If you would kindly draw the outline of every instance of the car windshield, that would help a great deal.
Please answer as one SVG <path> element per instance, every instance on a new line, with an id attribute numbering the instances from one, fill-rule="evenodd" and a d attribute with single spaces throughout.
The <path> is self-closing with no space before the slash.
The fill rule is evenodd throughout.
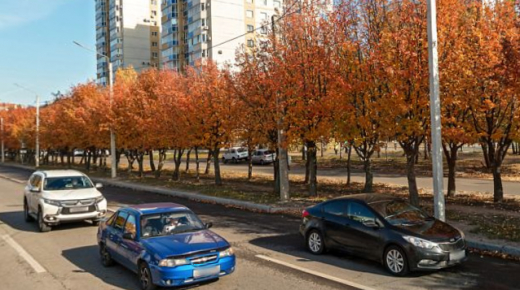
<path id="1" fill-rule="evenodd" d="M 241 148 L 237 149 L 237 152 L 241 153 L 242 152 L 246 152 L 248 151 L 244 148 Z"/>
<path id="2" fill-rule="evenodd" d="M 141 218 L 141 237 L 145 238 L 152 237 L 170 235 L 201 230 L 206 228 L 200 220 L 193 212 L 175 212 L 169 212 L 158 214 L 143 215 Z"/>
<path id="3" fill-rule="evenodd" d="M 395 225 L 412 225 L 424 223 L 424 221 L 430 219 L 429 215 L 420 209 L 417 208 L 406 202 L 398 200 L 388 202 L 384 202 L 372 203 L 371 207 L 387 220 L 390 224 Z"/>
<path id="4" fill-rule="evenodd" d="M 44 186 L 44 190 L 52 191 L 57 190 L 83 189 L 88 188 L 93 188 L 93 184 L 91 182 L 87 177 L 83 176 L 72 176 L 68 177 L 50 177 L 45 179 Z"/>

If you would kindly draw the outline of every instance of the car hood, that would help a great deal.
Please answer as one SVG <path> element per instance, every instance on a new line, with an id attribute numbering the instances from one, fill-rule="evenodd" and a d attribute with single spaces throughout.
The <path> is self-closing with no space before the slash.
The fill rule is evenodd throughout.
<path id="1" fill-rule="evenodd" d="M 454 238 L 461 238 L 461 233 L 457 229 L 450 225 L 446 223 L 436 219 L 428 220 L 421 223 L 406 225 L 402 225 L 396 226 L 397 230 L 405 234 L 416 236 L 432 241 L 437 242 L 445 242 L 449 241 Z"/>
<path id="2" fill-rule="evenodd" d="M 176 234 L 171 235 L 147 238 L 142 240 L 142 244 L 156 256 L 158 256 L 162 259 L 169 257 L 187 255 L 198 252 L 215 250 L 229 246 L 229 243 L 223 238 L 209 230 L 200 230 L 200 231 Z"/>
<path id="3" fill-rule="evenodd" d="M 86 189 L 78 189 L 64 190 L 44 191 L 41 195 L 45 198 L 56 200 L 69 200 L 88 199 L 95 198 L 101 196 L 101 193 L 95 188 L 88 188 Z"/>

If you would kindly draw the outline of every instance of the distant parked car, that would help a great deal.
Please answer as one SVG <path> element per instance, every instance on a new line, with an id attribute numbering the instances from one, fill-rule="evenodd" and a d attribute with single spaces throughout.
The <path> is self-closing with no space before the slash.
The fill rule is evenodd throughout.
<path id="1" fill-rule="evenodd" d="M 73 156 L 84 156 L 85 154 L 84 150 L 79 149 L 75 149 L 74 151 L 73 149 Z"/>
<path id="2" fill-rule="evenodd" d="M 154 289 L 158 286 L 164 287 L 185 285 L 218 278 L 232 273 L 235 269 L 235 255 L 230 245 L 224 238 L 209 230 L 211 223 L 206 224 L 202 223 L 195 213 L 186 207 L 175 203 L 154 203 L 121 208 L 105 222 L 100 223 L 97 236 L 103 266 L 111 266 L 115 261 L 138 274 L 142 290 L 149 290 Z"/>
<path id="3" fill-rule="evenodd" d="M 259 150 L 255 150 L 252 156 L 252 163 L 256 164 L 260 164 L 260 165 L 272 163 L 275 161 L 276 157 L 276 153 L 267 149 L 257 149 Z"/>
<path id="4" fill-rule="evenodd" d="M 103 186 L 100 184 L 93 185 L 92 181 L 84 174 L 78 171 L 72 170 L 48 170 L 44 171 L 37 171 L 32 174 L 28 181 L 24 191 L 24 200 L 23 200 L 25 220 L 28 222 L 37 219 L 39 230 L 42 232 L 50 231 L 52 226 L 65 222 L 89 220 L 96 225 L 105 215 L 107 211 L 107 201 L 97 189 Z"/>
<path id="5" fill-rule="evenodd" d="M 416 270 L 439 269 L 455 265 L 461 263 L 467 259 L 465 238 L 462 232 L 446 223 L 438 220 L 406 202 L 395 197 L 379 194 L 357 194 L 324 202 L 303 211 L 300 232 L 304 236 L 307 248 L 312 254 L 323 254 L 327 249 L 336 248 L 381 262 L 390 273 L 397 276 L 404 276 L 410 271 Z"/>
<path id="6" fill-rule="evenodd" d="M 224 162 L 225 163 L 226 163 L 230 161 L 234 163 L 237 163 L 238 161 L 247 160 L 248 158 L 248 152 L 246 148 L 238 147 L 232 147 L 225 151 L 222 158 Z"/>

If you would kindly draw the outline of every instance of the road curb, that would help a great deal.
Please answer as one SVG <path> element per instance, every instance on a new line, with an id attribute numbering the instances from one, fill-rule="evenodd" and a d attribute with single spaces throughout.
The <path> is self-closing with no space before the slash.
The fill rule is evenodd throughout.
<path id="1" fill-rule="evenodd" d="M 218 197 L 210 196 L 194 192 L 176 190 L 134 183 L 126 181 L 105 179 L 106 178 L 91 178 L 95 182 L 100 182 L 107 185 L 133 190 L 137 190 L 149 192 L 167 196 L 172 196 L 199 202 L 211 203 L 216 204 L 243 209 L 255 212 L 260 212 L 272 214 L 280 214 L 302 210 L 302 208 L 294 207 L 276 207 L 250 202 Z M 520 257 L 520 248 L 503 245 L 482 242 L 470 239 L 466 239 L 466 243 L 469 248 L 474 248 L 479 250 L 500 253 L 516 257 Z M 12 164 L 3 164 L 3 166 L 12 167 L 28 170 L 35 170 L 34 167 Z"/>

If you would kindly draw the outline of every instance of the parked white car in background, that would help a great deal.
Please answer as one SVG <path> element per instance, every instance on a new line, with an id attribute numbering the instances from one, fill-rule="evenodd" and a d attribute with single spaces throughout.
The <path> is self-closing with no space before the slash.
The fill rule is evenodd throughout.
<path id="1" fill-rule="evenodd" d="M 51 226 L 66 222 L 89 220 L 95 225 L 107 214 L 107 201 L 97 189 L 103 186 L 100 184 L 93 185 L 92 181 L 84 174 L 78 171 L 72 170 L 48 170 L 46 171 L 37 171 L 32 174 L 28 181 L 24 191 L 24 213 L 25 221 L 29 222 L 35 219 L 38 221 L 38 227 L 41 232 L 46 232 L 51 230 Z"/>
<path id="2" fill-rule="evenodd" d="M 260 165 L 272 163 L 275 161 L 276 157 L 276 153 L 267 149 L 259 149 L 255 150 L 252 156 L 252 163 L 255 164 L 260 164 Z"/>
<path id="3" fill-rule="evenodd" d="M 230 161 L 234 163 L 239 162 L 237 161 L 247 160 L 248 158 L 248 152 L 246 148 L 238 147 L 232 147 L 225 151 L 222 158 L 224 162 L 225 163 L 226 163 Z"/>

